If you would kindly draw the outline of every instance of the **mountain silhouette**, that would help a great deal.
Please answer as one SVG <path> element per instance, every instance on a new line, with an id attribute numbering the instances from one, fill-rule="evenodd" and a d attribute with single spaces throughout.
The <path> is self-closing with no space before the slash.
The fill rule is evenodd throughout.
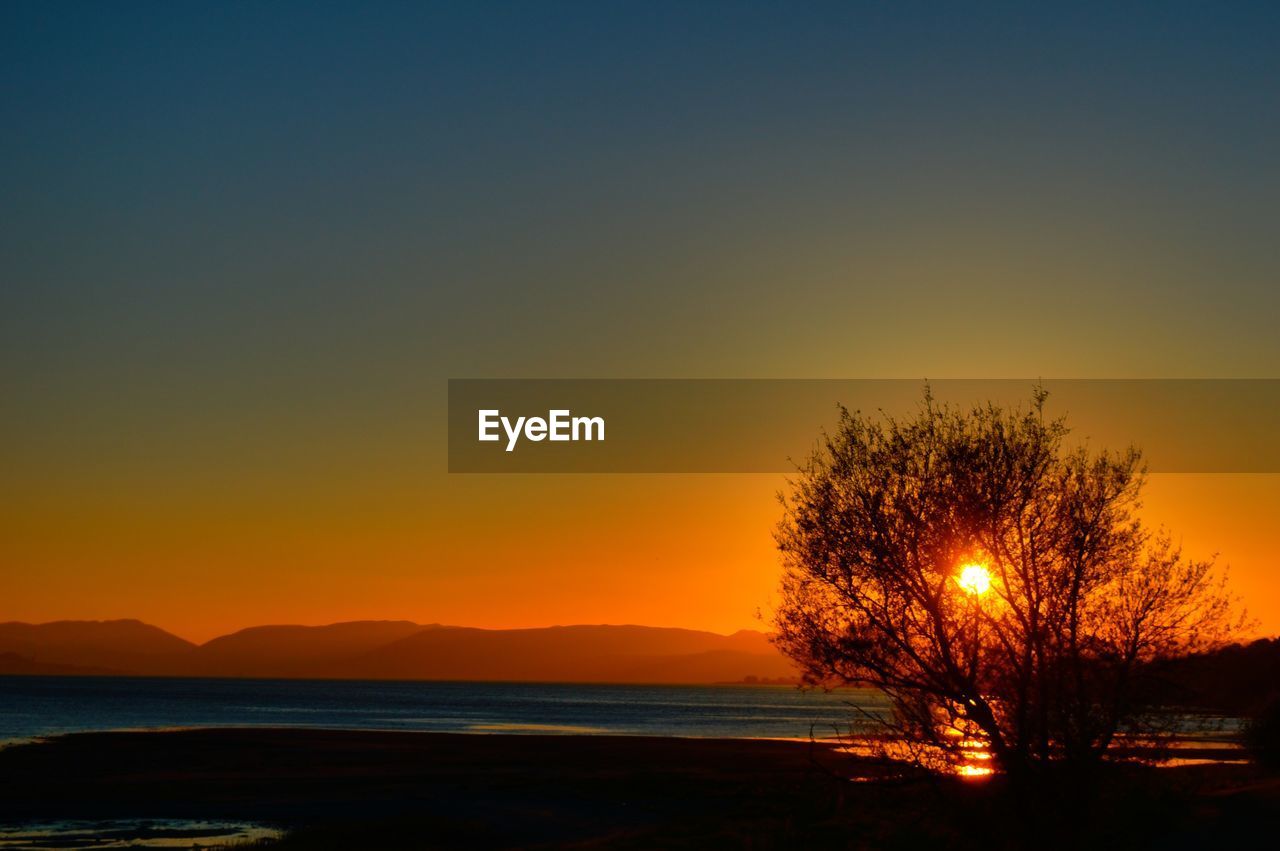
<path id="1" fill-rule="evenodd" d="M 0 624 L 0 674 L 111 674 L 175 676 L 485 680 L 646 683 L 702 683 L 795 677 L 795 672 L 761 632 L 745 630 L 727 636 L 706 631 L 638 626 L 585 625 L 505 630 L 418 624 L 406 621 L 361 621 L 318 626 L 280 625 L 247 628 L 197 646 L 151 625 L 130 621 L 68 621 L 37 625 L 14 623 Z"/>
<path id="2" fill-rule="evenodd" d="M 196 646 L 157 627 L 135 620 L 111 620 L 107 621 L 59 621 L 36 625 L 16 622 L 0 623 L 0 653 L 12 655 L 37 665 L 104 669 L 112 671 L 146 673 L 183 665 L 181 661 L 190 655 Z M 0 670 L 8 670 L 16 665 L 11 658 L 10 664 Z"/>
<path id="3" fill-rule="evenodd" d="M 358 621 L 319 626 L 280 625 L 252 627 L 214 639 L 197 648 L 190 661 L 191 669 L 205 676 L 318 677 L 333 676 L 335 666 L 354 657 L 426 629 L 432 628 L 406 621 Z"/>
<path id="4" fill-rule="evenodd" d="M 50 662 L 42 663 L 14 652 L 2 652 L 0 656 L 0 675 L 61 676 L 106 676 L 115 675 L 119 673 L 110 669 L 52 663 Z"/>
<path id="5" fill-rule="evenodd" d="M 510 630 L 489 630 L 453 627 L 422 631 L 356 658 L 346 674 L 382 678 L 685 683 L 739 680 L 749 676 L 769 677 L 792 676 L 796 673 L 760 632 L 742 631 L 729 636 L 694 630 L 637 626 L 582 625 Z"/>

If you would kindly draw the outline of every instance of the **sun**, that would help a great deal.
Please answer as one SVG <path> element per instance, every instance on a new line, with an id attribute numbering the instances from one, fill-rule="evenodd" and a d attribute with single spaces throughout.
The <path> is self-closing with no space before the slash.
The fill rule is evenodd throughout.
<path id="1" fill-rule="evenodd" d="M 963 566 L 956 580 L 958 585 L 967 593 L 975 595 L 981 595 L 987 592 L 991 585 L 991 574 L 987 567 L 981 564 L 974 563 Z"/>

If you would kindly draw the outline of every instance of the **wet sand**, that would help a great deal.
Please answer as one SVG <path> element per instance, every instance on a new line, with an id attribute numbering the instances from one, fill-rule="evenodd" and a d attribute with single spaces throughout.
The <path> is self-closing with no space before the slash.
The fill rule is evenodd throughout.
<path id="1" fill-rule="evenodd" d="M 800 742 L 588 736 L 480 735 L 290 729 L 209 729 L 203 730 L 75 734 L 0 750 L 0 823 L 65 819 L 234 819 L 289 828 L 280 848 L 739 847 L 913 847 L 941 843 L 956 847 L 1014 847 L 1021 842 L 999 781 L 901 779 L 892 766 Z M 1101 795 L 1100 824 L 1131 847 L 1187 847 L 1199 837 L 1211 848 L 1238 831 L 1278 830 L 1277 783 L 1248 765 L 1124 770 Z"/>

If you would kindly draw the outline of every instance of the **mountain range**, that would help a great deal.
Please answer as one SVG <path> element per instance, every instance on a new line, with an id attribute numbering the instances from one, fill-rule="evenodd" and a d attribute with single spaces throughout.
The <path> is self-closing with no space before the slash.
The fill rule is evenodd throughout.
<path id="1" fill-rule="evenodd" d="M 136 620 L 62 621 L 42 624 L 0 623 L 0 674 L 190 676 L 239 677 L 645 683 L 700 683 L 792 679 L 797 673 L 761 632 L 745 630 L 729 635 L 695 630 L 638 626 L 585 625 L 496 630 L 396 621 L 360 621 L 318 626 L 281 625 L 251 627 L 198 645 Z"/>

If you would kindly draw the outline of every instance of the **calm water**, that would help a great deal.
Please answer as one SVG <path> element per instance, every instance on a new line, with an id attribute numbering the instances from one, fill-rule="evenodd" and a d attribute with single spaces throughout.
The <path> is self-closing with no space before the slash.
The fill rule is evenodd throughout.
<path id="1" fill-rule="evenodd" d="M 847 733 L 860 717 L 852 702 L 872 712 L 888 709 L 880 696 L 871 691 L 805 692 L 782 686 L 642 686 L 488 683 L 116 678 L 79 677 L 0 677 L 0 742 L 77 731 L 206 726 L 285 726 L 485 733 L 580 733 L 750 738 L 802 738 Z"/>

